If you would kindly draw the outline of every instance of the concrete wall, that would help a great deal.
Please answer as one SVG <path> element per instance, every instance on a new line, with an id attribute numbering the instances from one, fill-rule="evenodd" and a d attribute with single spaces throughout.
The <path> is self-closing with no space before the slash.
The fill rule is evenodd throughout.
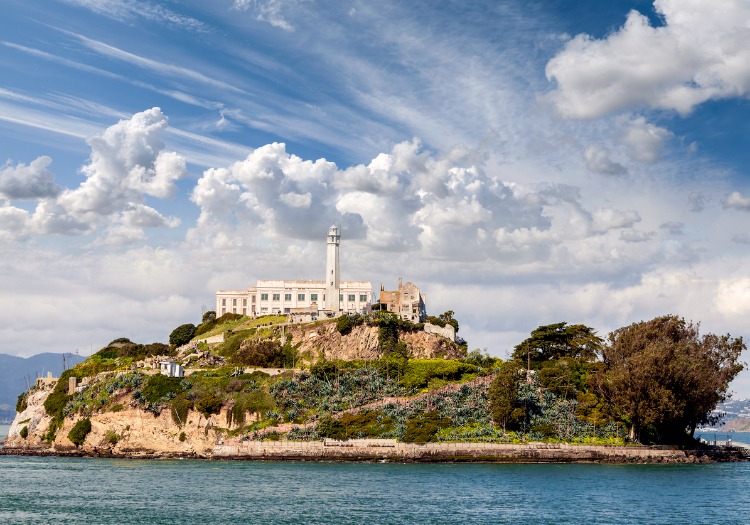
<path id="1" fill-rule="evenodd" d="M 455 342 L 455 330 L 453 326 L 447 323 L 444 328 L 430 323 L 424 323 L 424 329 L 425 333 L 430 333 L 439 335 L 448 339 Z"/>
<path id="2" fill-rule="evenodd" d="M 306 442 L 274 441 L 248 441 L 237 443 L 215 445 L 212 458 L 255 459 L 336 459 L 349 460 L 386 459 L 406 461 L 477 461 L 534 463 L 542 462 L 691 462 L 692 452 L 666 448 L 583 445 L 536 443 L 522 445 L 485 443 L 431 443 L 423 444 L 399 443 L 394 440 L 353 440 L 342 442 L 331 440 Z"/>

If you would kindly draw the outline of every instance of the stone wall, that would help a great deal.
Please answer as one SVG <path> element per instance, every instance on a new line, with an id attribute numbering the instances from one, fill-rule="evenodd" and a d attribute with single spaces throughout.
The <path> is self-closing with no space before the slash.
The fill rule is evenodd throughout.
<path id="1" fill-rule="evenodd" d="M 304 460 L 380 460 L 430 462 L 461 461 L 478 462 L 536 463 L 585 462 L 624 463 L 638 462 L 651 463 L 671 462 L 680 463 L 712 461 L 710 451 L 686 451 L 664 447 L 574 445 L 561 443 L 536 443 L 519 445 L 486 443 L 428 443 L 424 444 L 400 443 L 393 440 L 353 440 L 342 442 L 331 440 L 306 442 L 272 441 L 247 441 L 236 444 L 221 444 L 214 447 L 212 457 L 216 459 L 261 459 L 272 460 L 281 459 Z"/>
<path id="2" fill-rule="evenodd" d="M 455 329 L 451 324 L 447 324 L 443 327 L 429 323 L 424 323 L 424 332 L 429 333 L 436 334 L 455 342 Z"/>

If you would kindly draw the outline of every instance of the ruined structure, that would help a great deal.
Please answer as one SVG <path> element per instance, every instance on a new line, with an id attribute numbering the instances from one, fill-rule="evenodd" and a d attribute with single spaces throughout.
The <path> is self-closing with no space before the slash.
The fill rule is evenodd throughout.
<path id="1" fill-rule="evenodd" d="M 420 291 L 418 287 L 411 282 L 403 283 L 401 278 L 399 278 L 398 289 L 393 291 L 385 291 L 381 284 L 380 301 L 380 308 L 398 314 L 401 318 L 415 323 L 422 322 L 426 316 L 425 296 Z"/>

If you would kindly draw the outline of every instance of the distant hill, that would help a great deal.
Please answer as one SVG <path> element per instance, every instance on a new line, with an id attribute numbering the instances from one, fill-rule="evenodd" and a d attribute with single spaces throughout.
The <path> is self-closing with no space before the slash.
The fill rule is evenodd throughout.
<path id="1" fill-rule="evenodd" d="M 719 404 L 716 409 L 711 413 L 714 415 L 721 415 L 722 418 L 716 428 L 725 431 L 750 431 L 750 399 L 734 399 Z"/>
<path id="2" fill-rule="evenodd" d="M 12 420 L 15 415 L 15 407 L 18 395 L 27 388 L 26 377 L 32 385 L 38 377 L 46 376 L 48 371 L 55 377 L 59 377 L 63 369 L 63 356 L 64 354 L 68 369 L 86 358 L 75 354 L 43 353 L 28 358 L 24 358 L 0 353 L 0 422 Z"/>

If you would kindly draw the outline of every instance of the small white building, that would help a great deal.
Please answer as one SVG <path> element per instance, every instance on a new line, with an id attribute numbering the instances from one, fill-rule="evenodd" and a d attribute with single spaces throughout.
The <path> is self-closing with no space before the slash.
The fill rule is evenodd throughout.
<path id="1" fill-rule="evenodd" d="M 173 361 L 162 361 L 159 363 L 160 367 L 160 373 L 169 377 L 176 377 L 180 378 L 184 377 L 184 370 L 183 366 L 178 364 Z"/>

